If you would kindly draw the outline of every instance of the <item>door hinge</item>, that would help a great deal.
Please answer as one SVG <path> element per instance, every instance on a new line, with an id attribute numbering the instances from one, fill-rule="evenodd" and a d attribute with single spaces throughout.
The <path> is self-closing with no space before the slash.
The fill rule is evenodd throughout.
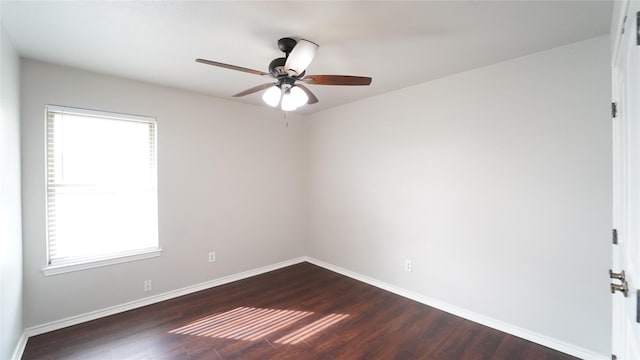
<path id="1" fill-rule="evenodd" d="M 639 288 L 636 292 L 636 322 L 639 323 L 640 323 L 640 290 Z"/>
<path id="2" fill-rule="evenodd" d="M 640 10 L 636 15 L 636 43 L 639 47 L 640 45 Z"/>
<path id="3" fill-rule="evenodd" d="M 639 288 L 636 292 L 636 322 L 640 324 L 640 290 Z"/>
<path id="4" fill-rule="evenodd" d="M 612 229 L 612 243 L 615 245 L 619 244 L 618 243 L 618 236 L 617 229 Z"/>
<path id="5" fill-rule="evenodd" d="M 617 114 L 617 104 L 616 102 L 612 102 L 611 105 L 611 114 L 612 118 L 616 118 Z"/>

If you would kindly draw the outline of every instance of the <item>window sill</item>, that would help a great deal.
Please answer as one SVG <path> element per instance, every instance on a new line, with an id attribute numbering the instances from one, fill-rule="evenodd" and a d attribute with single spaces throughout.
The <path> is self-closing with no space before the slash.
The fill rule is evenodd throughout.
<path id="1" fill-rule="evenodd" d="M 154 249 L 150 249 L 139 251 L 139 252 L 116 255 L 110 257 L 106 257 L 78 262 L 64 264 L 52 265 L 46 267 L 42 269 L 43 274 L 46 276 L 56 275 L 69 272 L 77 271 L 99 267 L 107 266 L 115 264 L 151 258 L 160 256 L 162 252 L 162 248 L 158 248 Z"/>

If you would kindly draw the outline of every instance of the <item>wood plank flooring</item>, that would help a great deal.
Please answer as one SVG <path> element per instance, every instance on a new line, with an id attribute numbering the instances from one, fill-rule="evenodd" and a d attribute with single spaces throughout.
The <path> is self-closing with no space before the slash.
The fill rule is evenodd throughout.
<path id="1" fill-rule="evenodd" d="M 308 263 L 301 263 L 247 279 L 111 316 L 33 337 L 28 340 L 23 359 L 118 359 L 335 359 L 407 359 L 478 360 L 482 359 L 555 360 L 576 359 L 567 355 L 429 307 Z"/>

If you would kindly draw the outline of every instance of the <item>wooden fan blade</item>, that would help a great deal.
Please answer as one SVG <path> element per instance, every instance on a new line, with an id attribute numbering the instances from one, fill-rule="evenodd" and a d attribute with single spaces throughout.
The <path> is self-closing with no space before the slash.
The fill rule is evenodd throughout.
<path id="1" fill-rule="evenodd" d="M 372 78 L 368 77 L 355 76 L 335 75 L 306 75 L 301 81 L 308 83 L 306 84 L 325 85 L 344 85 L 351 86 L 370 85 Z"/>
<path id="2" fill-rule="evenodd" d="M 318 102 L 318 100 L 316 96 L 305 86 L 301 84 L 296 84 L 296 86 L 303 90 L 306 94 L 307 94 L 308 98 L 307 104 L 313 104 Z"/>
<path id="3" fill-rule="evenodd" d="M 274 83 L 268 83 L 260 85 L 259 85 L 246 90 L 236 94 L 232 96 L 234 97 L 240 97 L 254 93 L 268 88 L 275 85 Z"/>
<path id="4" fill-rule="evenodd" d="M 223 63 L 213 61 L 199 58 L 194 61 L 201 63 L 219 67 L 248 73 L 258 75 L 269 77 L 274 77 L 269 73 L 242 67 Z"/>

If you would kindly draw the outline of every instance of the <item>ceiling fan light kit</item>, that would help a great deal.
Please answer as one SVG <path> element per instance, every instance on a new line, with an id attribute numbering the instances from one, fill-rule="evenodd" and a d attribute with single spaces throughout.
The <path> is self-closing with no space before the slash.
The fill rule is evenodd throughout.
<path id="1" fill-rule="evenodd" d="M 280 103 L 282 111 L 292 111 L 305 104 L 308 102 L 309 98 L 305 92 L 300 87 L 296 86 L 289 88 L 285 88 L 285 86 L 280 87 L 276 85 L 272 85 L 268 90 L 264 92 L 262 98 L 265 103 L 272 107 L 276 107 Z"/>
<path id="2" fill-rule="evenodd" d="M 278 87 L 274 85 L 264 92 L 262 98 L 265 103 L 272 107 L 276 107 L 279 104 L 282 93 L 281 89 Z"/>
<path id="3" fill-rule="evenodd" d="M 320 85 L 369 85 L 372 79 L 368 77 L 337 75 L 306 75 L 306 70 L 312 61 L 319 46 L 311 41 L 301 39 L 297 41 L 289 37 L 278 40 L 278 48 L 285 53 L 285 57 L 275 58 L 269 65 L 269 73 L 233 65 L 202 59 L 196 59 L 196 62 L 276 79 L 275 83 L 262 84 L 233 95 L 236 98 L 267 89 L 262 96 L 264 102 L 273 107 L 280 106 L 283 111 L 292 111 L 303 105 L 317 103 L 318 99 L 304 84 L 296 84 L 296 80 L 307 84 Z"/>
<path id="4" fill-rule="evenodd" d="M 281 109 L 284 111 L 291 111 L 296 110 L 298 106 L 296 106 L 295 99 L 290 93 L 288 94 L 284 94 L 282 98 L 281 105 Z"/>
<path id="5" fill-rule="evenodd" d="M 289 89 L 283 90 L 281 109 L 284 111 L 291 111 L 295 110 L 299 107 L 307 103 L 309 99 L 305 92 L 301 90 L 298 86 L 294 86 Z"/>

